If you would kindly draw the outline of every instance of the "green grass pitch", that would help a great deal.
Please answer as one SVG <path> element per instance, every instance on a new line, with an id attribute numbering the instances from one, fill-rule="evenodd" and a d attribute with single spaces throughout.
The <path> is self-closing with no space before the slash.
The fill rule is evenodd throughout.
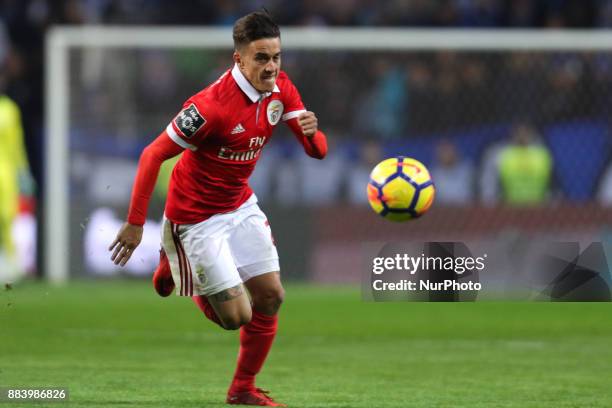
<path id="1" fill-rule="evenodd" d="M 594 407 L 612 407 L 612 304 L 544 303 L 363 303 L 356 288 L 287 285 L 287 297 L 281 313 L 279 334 L 263 372 L 258 377 L 258 386 L 271 390 L 274 397 L 292 407 Z M 157 297 L 148 283 L 136 281 L 74 283 L 64 289 L 29 283 L 2 291 L 0 309 L 0 387 L 68 387 L 70 403 L 46 404 L 51 407 L 221 407 L 235 365 L 238 332 L 225 332 L 206 320 L 189 299 L 175 297 L 163 299 Z M 30 407 L 45 405 L 29 402 L 19 406 Z M 20 405 L 0 403 L 0 408 Z"/>

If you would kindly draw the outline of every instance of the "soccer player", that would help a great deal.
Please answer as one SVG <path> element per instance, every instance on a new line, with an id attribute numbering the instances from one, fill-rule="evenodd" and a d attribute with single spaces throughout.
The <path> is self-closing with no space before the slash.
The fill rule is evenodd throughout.
<path id="1" fill-rule="evenodd" d="M 25 196 L 32 194 L 32 184 L 25 145 L 20 108 L 13 100 L 0 91 L 0 282 L 10 282 L 22 276 L 26 272 L 19 267 L 17 247 L 13 238 L 13 227 L 19 213 L 20 201 L 25 202 Z M 0 71 L 0 76 L 4 75 Z"/>
<path id="2" fill-rule="evenodd" d="M 266 406 L 285 406 L 276 402 L 263 390 L 255 386 L 255 377 L 261 369 L 273 342 L 277 329 L 277 314 L 284 297 L 277 252 L 268 222 L 248 184 L 248 178 L 252 172 L 264 146 L 268 143 L 274 129 L 281 121 L 287 124 L 309 156 L 322 160 L 327 152 L 326 136 L 318 129 L 316 114 L 305 109 L 298 91 L 285 73 L 281 70 L 281 45 L 279 28 L 265 12 L 255 12 L 238 19 L 233 28 L 235 50 L 233 54 L 234 65 L 215 82 L 186 101 L 181 111 L 152 143 L 144 149 L 140 159 L 127 220 L 110 246 L 111 258 L 116 264 L 125 265 L 141 240 L 149 200 L 161 165 L 164 161 L 184 152 L 172 173 L 166 205 L 159 265 L 154 274 L 153 283 L 159 295 L 168 296 L 174 289 L 180 296 L 190 296 L 208 319 L 229 330 L 240 328 L 240 346 L 236 371 L 227 394 L 227 403 Z"/>

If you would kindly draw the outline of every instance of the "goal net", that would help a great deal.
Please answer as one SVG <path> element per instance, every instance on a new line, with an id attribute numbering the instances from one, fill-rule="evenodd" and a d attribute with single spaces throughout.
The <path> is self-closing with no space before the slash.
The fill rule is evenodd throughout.
<path id="1" fill-rule="evenodd" d="M 359 264 L 360 243 L 370 240 L 481 240 L 537 238 L 605 242 L 612 217 L 607 207 L 612 200 L 612 171 L 609 167 L 612 94 L 612 36 L 607 33 L 547 31 L 507 31 L 360 29 L 283 29 L 283 67 L 300 90 L 307 109 L 315 111 L 330 143 L 330 156 L 322 162 L 307 159 L 296 140 L 281 126 L 265 148 L 251 183 L 274 228 L 283 268 L 291 276 L 326 281 L 351 281 Z M 143 242 L 125 269 L 114 267 L 106 250 L 125 218 L 138 158 L 143 148 L 165 128 L 187 98 L 220 76 L 232 63 L 231 31 L 224 29 L 202 29 L 84 27 L 52 29 L 47 39 L 47 120 L 44 267 L 46 275 L 55 282 L 82 276 L 150 275 L 156 264 L 159 246 L 159 227 L 172 162 L 165 164 L 150 209 Z M 414 157 L 430 167 L 438 191 L 432 211 L 417 222 L 395 225 L 380 218 L 368 208 L 365 189 L 370 169 L 382 158 L 400 155 Z"/>

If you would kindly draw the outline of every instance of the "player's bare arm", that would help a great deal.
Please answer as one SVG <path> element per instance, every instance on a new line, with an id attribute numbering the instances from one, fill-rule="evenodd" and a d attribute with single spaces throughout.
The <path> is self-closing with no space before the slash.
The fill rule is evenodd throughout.
<path id="1" fill-rule="evenodd" d="M 125 222 L 121 228 L 112 244 L 111 244 L 108 251 L 114 251 L 110 259 L 117 265 L 124 266 L 130 258 L 134 251 L 141 242 L 143 233 L 143 226 L 129 224 L 131 223 Z"/>
<path id="2" fill-rule="evenodd" d="M 298 118 L 298 122 L 304 135 L 308 137 L 313 137 L 317 133 L 318 127 L 318 121 L 316 116 L 314 112 L 311 111 L 307 111 L 300 114 Z"/>

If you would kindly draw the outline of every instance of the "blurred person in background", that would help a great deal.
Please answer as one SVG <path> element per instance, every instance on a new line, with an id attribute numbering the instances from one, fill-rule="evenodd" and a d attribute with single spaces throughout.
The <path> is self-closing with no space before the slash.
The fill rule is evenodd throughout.
<path id="1" fill-rule="evenodd" d="M 544 203 L 549 197 L 551 188 L 551 181 L 553 165 L 551 154 L 546 146 L 540 142 L 538 133 L 534 127 L 528 124 L 520 124 L 514 127 L 510 143 L 499 151 L 498 171 L 503 201 L 511 205 L 535 205 Z"/>
<path id="2" fill-rule="evenodd" d="M 276 160 L 275 165 L 274 185 L 272 195 L 276 203 L 281 206 L 288 207 L 300 205 L 302 197 L 302 188 L 301 183 L 302 179 L 300 174 L 299 163 L 293 149 L 281 148 Z"/>
<path id="3" fill-rule="evenodd" d="M 462 124 L 465 119 L 465 112 L 457 107 L 465 105 L 463 90 L 463 83 L 460 77 L 462 69 L 462 61 L 456 52 L 443 51 L 445 52 L 438 52 L 435 56 L 436 71 L 433 92 L 433 104 L 436 114 L 436 120 L 432 122 L 432 129 L 435 131 L 441 131 L 456 127 Z"/>
<path id="4" fill-rule="evenodd" d="M 462 159 L 455 145 L 450 140 L 442 140 L 436 147 L 436 161 L 434 165 L 431 169 L 431 175 L 436 187 L 436 201 L 440 204 L 458 205 L 467 204 L 474 198 L 474 173 L 473 166 L 466 160 Z"/>
<path id="5" fill-rule="evenodd" d="M 461 93 L 462 103 L 458 103 L 456 107 L 459 114 L 459 123 L 463 126 L 479 125 L 491 121 L 494 111 L 489 107 L 494 106 L 495 96 L 491 90 L 492 89 L 489 75 L 487 63 L 476 58 L 464 58 L 460 66 L 460 80 L 462 84 L 462 89 Z"/>
<path id="6" fill-rule="evenodd" d="M 4 93 L 5 83 L 4 66 L 0 70 L 0 281 L 9 282 L 17 279 L 25 273 L 19 262 L 14 234 L 22 232 L 15 228 L 15 223 L 20 212 L 34 213 L 33 202 L 34 184 L 30 172 L 24 141 L 24 136 L 21 117 L 21 110 L 13 100 Z"/>
<path id="7" fill-rule="evenodd" d="M 478 195 L 481 202 L 486 206 L 495 206 L 500 200 L 501 193 L 499 183 L 499 161 L 500 153 L 505 146 L 505 143 L 498 141 L 486 147 L 483 153 L 478 167 L 477 184 Z"/>
<path id="8" fill-rule="evenodd" d="M 548 78 L 548 68 L 546 64 L 547 58 L 542 55 L 520 51 L 509 53 L 501 57 L 501 63 L 499 71 L 496 75 L 497 79 L 494 83 L 493 88 L 495 97 L 494 101 L 498 115 L 498 119 L 518 122 L 528 120 L 533 121 L 543 116 L 544 96 L 546 92 L 546 85 Z"/>
<path id="9" fill-rule="evenodd" d="M 347 165 L 344 155 L 340 154 L 336 154 L 329 157 L 328 156 L 324 162 L 311 160 L 307 155 L 300 155 L 296 158 L 299 181 L 300 195 L 300 204 L 315 206 L 329 205 L 339 200 L 344 177 L 344 170 Z M 335 145 L 330 140 L 329 148 L 335 149 Z"/>
<path id="10" fill-rule="evenodd" d="M 356 105 L 355 119 L 355 132 L 365 137 L 372 136 L 387 139 L 399 138 L 404 126 L 403 121 L 408 99 L 404 70 L 384 59 L 378 59 L 371 67 L 372 86 L 369 90 Z"/>
<path id="11" fill-rule="evenodd" d="M 546 87 L 543 94 L 542 108 L 545 119 L 552 122 L 589 116 L 596 108 L 596 93 L 594 89 L 594 78 L 591 67 L 585 55 L 571 54 L 547 58 L 548 62 L 546 70 Z"/>
<path id="12" fill-rule="evenodd" d="M 612 206 L 612 163 L 609 163 L 606 168 L 601 179 L 598 189 L 597 194 L 597 200 L 603 205 L 608 207 Z"/>
<path id="13" fill-rule="evenodd" d="M 365 194 L 367 184 L 370 178 L 370 174 L 372 170 L 379 162 L 383 160 L 383 151 L 381 143 L 378 140 L 372 139 L 361 143 L 358 149 L 356 163 L 346 175 L 346 184 L 347 196 L 349 203 L 357 205 L 368 205 L 368 200 L 366 192 Z"/>
<path id="14" fill-rule="evenodd" d="M 406 84 L 408 97 L 407 110 L 402 113 L 406 118 L 406 131 L 409 133 L 425 132 L 430 130 L 432 126 L 436 121 L 436 110 L 433 108 L 435 101 L 434 91 L 435 81 L 432 68 L 422 58 L 418 58 L 409 62 L 406 71 Z"/>

